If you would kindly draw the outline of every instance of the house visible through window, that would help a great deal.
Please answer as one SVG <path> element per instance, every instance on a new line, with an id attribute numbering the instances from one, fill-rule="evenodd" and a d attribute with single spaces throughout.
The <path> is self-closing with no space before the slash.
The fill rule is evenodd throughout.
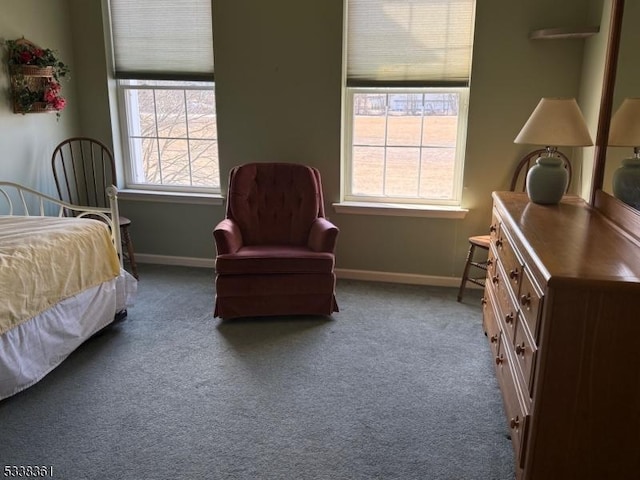
<path id="1" fill-rule="evenodd" d="M 348 201 L 456 205 L 460 203 L 465 142 L 474 12 L 474 0 L 410 0 L 389 2 L 384 0 L 347 0 L 347 67 L 345 113 L 345 141 L 344 164 L 345 184 L 344 199 Z"/>
<path id="2" fill-rule="evenodd" d="M 120 119 L 125 167 L 126 187 L 167 191 L 202 191 L 216 193 L 220 192 L 220 181 L 215 103 L 211 0 L 184 0 L 180 2 L 169 0 L 109 0 L 114 66 L 120 102 Z"/>

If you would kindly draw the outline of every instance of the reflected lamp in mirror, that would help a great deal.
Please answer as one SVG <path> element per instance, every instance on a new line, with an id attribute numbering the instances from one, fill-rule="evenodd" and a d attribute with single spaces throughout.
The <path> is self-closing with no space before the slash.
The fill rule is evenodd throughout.
<path id="1" fill-rule="evenodd" d="M 568 184 L 568 173 L 561 158 L 556 155 L 557 147 L 573 147 L 594 145 L 580 109 L 575 98 L 542 98 L 515 139 L 513 143 L 545 146 L 546 152 L 537 159 L 535 165 L 528 171 L 526 179 L 526 190 L 531 202 L 550 205 L 559 203 L 567 188 Z"/>
<path id="2" fill-rule="evenodd" d="M 613 192 L 615 197 L 640 210 L 640 98 L 626 98 L 613 116 L 610 127 L 608 145 L 619 147 L 633 147 L 634 151 L 633 157 L 622 160 L 620 167 L 613 173 Z"/>

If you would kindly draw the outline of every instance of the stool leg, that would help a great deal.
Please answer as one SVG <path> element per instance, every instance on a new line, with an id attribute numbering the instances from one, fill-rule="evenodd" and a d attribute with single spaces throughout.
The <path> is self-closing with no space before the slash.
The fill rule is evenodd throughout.
<path id="1" fill-rule="evenodd" d="M 474 254 L 476 246 L 470 242 L 470 246 L 468 252 L 464 269 L 462 276 L 458 294 L 457 299 L 458 303 L 462 301 L 464 290 L 466 285 L 471 264 Z"/>
<path id="2" fill-rule="evenodd" d="M 132 275 L 137 279 L 138 279 L 137 265 L 135 259 L 134 251 L 132 241 L 129 232 L 128 226 L 124 227 L 121 227 L 121 234 L 123 243 L 127 250 L 127 256 L 130 266 Z"/>

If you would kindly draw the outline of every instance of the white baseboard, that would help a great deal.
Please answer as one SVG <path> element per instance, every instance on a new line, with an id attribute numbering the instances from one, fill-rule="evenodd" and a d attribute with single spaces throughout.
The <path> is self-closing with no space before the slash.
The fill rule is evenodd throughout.
<path id="1" fill-rule="evenodd" d="M 448 287 L 458 287 L 460 283 L 461 278 L 390 272 L 335 268 L 336 277 L 343 279 L 383 282 L 418 285 Z M 142 254 L 136 254 L 136 261 L 140 263 L 210 268 L 215 268 L 215 258 L 204 258 Z M 480 288 L 478 287 L 468 283 L 469 288 Z"/>

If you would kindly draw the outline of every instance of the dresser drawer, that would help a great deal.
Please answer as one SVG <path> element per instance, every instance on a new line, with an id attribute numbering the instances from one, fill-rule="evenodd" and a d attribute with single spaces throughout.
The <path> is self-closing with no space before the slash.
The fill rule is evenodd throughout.
<path id="1" fill-rule="evenodd" d="M 505 274 L 499 261 L 494 276 L 497 280 L 493 286 L 495 293 L 497 305 L 497 315 L 502 328 L 510 343 L 513 344 L 515 336 L 515 327 L 518 315 L 518 310 L 511 293 L 511 287 L 505 279 Z"/>
<path id="2" fill-rule="evenodd" d="M 542 295 L 535 286 L 528 271 L 525 268 L 519 299 L 519 306 L 533 339 L 537 342 L 538 336 L 538 321 L 542 309 L 543 297 Z"/>
<path id="3" fill-rule="evenodd" d="M 496 359 L 496 369 L 497 377 L 502 393 L 505 411 L 507 418 L 512 443 L 516 457 L 516 463 L 520 468 L 524 467 L 525 453 L 524 447 L 529 419 L 528 410 L 523 400 L 514 369 L 509 351 L 509 347 L 501 344 Z"/>
<path id="4" fill-rule="evenodd" d="M 516 326 L 515 337 L 514 356 L 520 370 L 530 398 L 532 397 L 532 393 L 534 372 L 535 359 L 537 348 L 535 343 L 531 337 L 528 329 L 521 317 Z"/>
<path id="5" fill-rule="evenodd" d="M 495 298 L 490 284 L 485 290 L 485 296 L 483 310 L 483 327 L 489 341 L 491 352 L 494 357 L 498 354 L 498 349 L 501 333 L 498 325 L 497 318 Z"/>
<path id="6" fill-rule="evenodd" d="M 496 256 L 492 247 L 490 247 L 489 250 L 487 261 L 487 278 L 490 279 L 495 275 L 497 260 Z"/>
<path id="7" fill-rule="evenodd" d="M 495 240 L 499 237 L 500 233 L 500 223 L 499 218 L 497 213 L 494 208 L 492 213 L 492 217 L 491 224 L 489 228 L 490 240 L 492 244 L 495 244 Z"/>
<path id="8" fill-rule="evenodd" d="M 522 281 L 522 272 L 523 268 L 522 263 L 519 259 L 515 251 L 511 240 L 504 226 L 501 226 L 499 232 L 499 236 L 494 242 L 498 256 L 504 268 L 506 281 L 510 284 L 512 292 L 517 297 L 519 293 L 520 285 Z"/>

